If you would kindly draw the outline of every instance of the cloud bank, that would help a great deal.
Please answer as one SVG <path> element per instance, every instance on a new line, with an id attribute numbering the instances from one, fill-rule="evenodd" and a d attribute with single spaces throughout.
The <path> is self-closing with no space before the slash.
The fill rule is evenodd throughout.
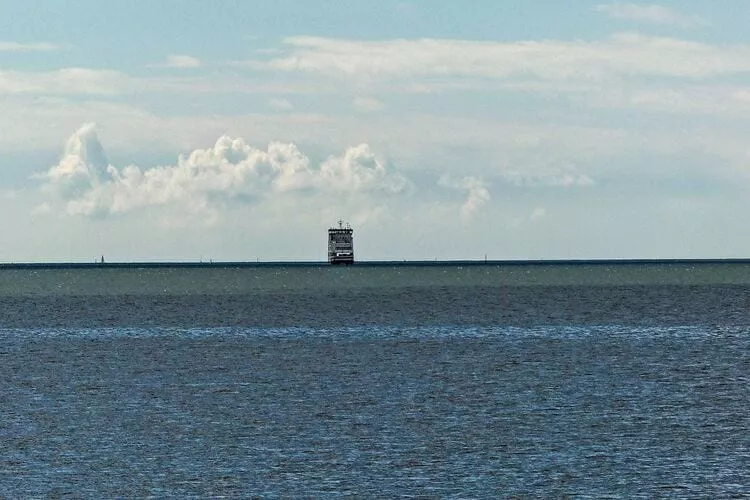
<path id="1" fill-rule="evenodd" d="M 271 142 L 266 149 L 255 148 L 242 138 L 222 136 L 211 147 L 178 156 L 176 163 L 145 168 L 134 164 L 118 167 L 111 164 L 99 139 L 96 126 L 90 123 L 82 126 L 68 139 L 61 160 L 45 172 L 35 175 L 49 198 L 40 212 L 55 212 L 58 206 L 70 216 L 103 217 L 160 207 L 172 207 L 185 214 L 209 214 L 213 220 L 223 208 L 239 204 L 250 205 L 289 201 L 296 206 L 302 205 L 333 208 L 353 204 L 360 207 L 388 205 L 390 200 L 400 197 L 417 210 L 420 203 L 437 202 L 449 210 L 455 210 L 466 223 L 492 202 L 491 184 L 496 183 L 520 189 L 546 187 L 558 189 L 587 187 L 595 184 L 593 180 L 573 167 L 533 167 L 510 169 L 505 168 L 480 176 L 467 171 L 440 174 L 436 184 L 444 189 L 433 190 L 435 184 L 418 186 L 406 175 L 385 163 L 366 143 L 348 147 L 340 154 L 315 162 L 291 143 Z M 465 197 L 459 206 L 455 200 L 455 192 Z M 416 178 L 433 179 L 434 172 Z"/>
<path id="2" fill-rule="evenodd" d="M 194 150 L 191 154 L 179 156 L 176 164 L 143 169 L 135 164 L 120 168 L 110 165 L 93 124 L 85 124 L 68 140 L 62 160 L 45 173 L 35 176 L 43 181 L 45 191 L 64 202 L 68 215 L 103 216 L 125 213 L 148 207 L 173 205 L 192 211 L 212 209 L 234 200 L 251 203 L 293 192 L 305 194 L 335 194 L 342 197 L 372 193 L 395 195 L 407 192 L 410 183 L 405 176 L 386 167 L 366 143 L 350 147 L 340 156 L 331 156 L 317 166 L 292 143 L 273 142 L 264 150 L 248 145 L 243 138 L 220 137 L 212 148 Z"/>

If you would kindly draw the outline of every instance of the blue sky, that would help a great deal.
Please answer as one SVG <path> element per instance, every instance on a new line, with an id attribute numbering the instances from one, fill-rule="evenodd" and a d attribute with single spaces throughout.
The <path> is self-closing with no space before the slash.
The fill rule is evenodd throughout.
<path id="1" fill-rule="evenodd" d="M 86 261 L 103 254 L 110 260 L 324 260 L 326 228 L 342 217 L 355 227 L 357 256 L 363 259 L 541 258 L 615 258 L 748 257 L 750 245 L 742 214 L 750 208 L 750 147 L 746 137 L 750 116 L 750 3 L 739 1 L 588 2 L 292 1 L 202 1 L 119 2 L 53 1 L 0 2 L 0 170 L 1 261 Z"/>

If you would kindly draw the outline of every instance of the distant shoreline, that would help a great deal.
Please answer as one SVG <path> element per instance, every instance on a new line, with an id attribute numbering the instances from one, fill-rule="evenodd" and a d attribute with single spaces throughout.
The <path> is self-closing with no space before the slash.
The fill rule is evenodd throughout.
<path id="1" fill-rule="evenodd" d="M 671 265 L 733 264 L 750 264 L 750 258 L 728 258 L 724 259 L 558 259 L 544 260 L 538 259 L 518 260 L 429 260 L 377 261 L 358 261 L 349 266 L 343 265 L 334 266 L 324 261 L 236 261 L 196 262 L 180 261 L 126 262 L 54 262 L 0 263 L 0 270 L 69 269 L 153 269 L 176 268 L 255 268 L 282 267 L 394 267 L 441 267 L 451 266 L 455 267 L 480 266 L 584 266 Z"/>

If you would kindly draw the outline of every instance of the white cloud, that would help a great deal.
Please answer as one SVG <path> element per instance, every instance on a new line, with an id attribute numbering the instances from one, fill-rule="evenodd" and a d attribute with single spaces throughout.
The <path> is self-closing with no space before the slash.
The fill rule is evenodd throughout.
<path id="1" fill-rule="evenodd" d="M 129 78 L 118 71 L 106 70 L 96 70 L 84 68 L 65 68 L 56 71 L 42 72 L 0 71 L 0 94 L 25 94 L 58 95 L 72 94 L 81 95 L 115 95 L 127 90 Z"/>
<path id="2" fill-rule="evenodd" d="M 572 168 L 544 168 L 528 169 L 524 170 L 512 170 L 501 173 L 501 178 L 513 185 L 527 187 L 545 186 L 552 187 L 584 187 L 591 186 L 595 184 L 594 180 L 587 175 L 575 172 Z"/>
<path id="3" fill-rule="evenodd" d="M 49 43 L 23 43 L 4 41 L 0 41 L 0 52 L 44 52 L 61 50 L 61 47 L 57 45 Z"/>
<path id="4" fill-rule="evenodd" d="M 253 138 L 256 143 L 265 144 L 281 138 L 307 144 L 320 144 L 324 151 L 343 151 L 348 145 L 361 143 L 368 135 L 360 130 L 353 131 L 354 124 L 335 125 L 329 116 L 296 113 L 186 114 L 169 115 L 147 107 L 128 104 L 126 99 L 111 101 L 101 98 L 80 100 L 79 96 L 55 97 L 28 95 L 0 97 L 0 131 L 0 153 L 11 151 L 19 152 L 52 151 L 58 150 L 69 134 L 61 134 L 62 130 L 75 130 L 84 122 L 95 122 L 108 132 L 107 147 L 119 152 L 138 151 L 155 152 L 162 158 L 177 151 L 191 151 L 206 144 L 213 144 L 218 136 L 226 134 Z"/>
<path id="5" fill-rule="evenodd" d="M 61 96 L 68 95 L 113 96 L 148 93 L 188 95 L 213 94 L 223 95 L 232 94 L 334 94 L 341 91 L 331 85 L 312 84 L 308 82 L 289 83 L 225 74 L 206 76 L 191 72 L 182 72 L 178 75 L 136 76 L 114 70 L 107 70 L 78 67 L 71 67 L 48 71 L 0 70 L 0 95 L 30 95 Z M 164 64 L 150 66 L 164 68 Z"/>
<path id="6" fill-rule="evenodd" d="M 387 171 L 384 164 L 378 159 L 366 143 L 347 149 L 344 155 L 340 157 L 332 156 L 322 163 L 318 175 L 321 188 L 346 193 L 353 193 L 372 190 L 374 189 L 394 194 L 406 191 L 409 186 L 407 179 L 399 174 L 392 174 Z"/>
<path id="7" fill-rule="evenodd" d="M 689 27 L 702 24 L 706 24 L 706 22 L 697 16 L 686 15 L 676 10 L 657 4 L 639 4 L 624 2 L 616 2 L 611 4 L 600 4 L 595 7 L 598 12 L 601 12 L 612 18 L 660 24 L 674 25 L 684 27 Z"/>
<path id="8" fill-rule="evenodd" d="M 192 56 L 186 55 L 169 55 L 166 60 L 166 61 L 162 66 L 170 68 L 186 69 L 199 68 L 201 65 L 201 61 L 197 58 Z"/>
<path id="9" fill-rule="evenodd" d="M 750 73 L 750 46 L 720 46 L 672 38 L 648 36 L 635 33 L 624 33 L 599 41 L 540 41 L 502 42 L 437 39 L 367 41 L 313 37 L 293 37 L 283 40 L 288 50 L 285 56 L 271 59 L 265 63 L 266 67 L 282 71 L 296 71 L 372 79 L 406 80 L 417 77 L 465 78 L 503 80 L 595 81 L 614 78 L 657 77 L 705 78 L 726 75 Z"/>
<path id="10" fill-rule="evenodd" d="M 546 217 L 547 213 L 546 209 L 543 207 L 535 207 L 532 211 L 530 215 L 530 219 L 533 221 L 541 219 L 545 217 Z"/>
<path id="11" fill-rule="evenodd" d="M 91 187 L 95 187 L 101 184 L 108 165 L 108 161 L 97 136 L 94 124 L 90 123 L 83 125 L 67 142 L 63 156 L 58 165 L 51 169 L 44 176 L 37 176 L 43 178 L 65 198 L 76 198 L 85 194 Z"/>
<path id="12" fill-rule="evenodd" d="M 447 175 L 443 175 L 439 180 L 439 184 L 445 187 L 458 190 L 467 191 L 467 198 L 461 207 L 460 211 L 462 220 L 467 221 L 486 204 L 491 200 L 491 196 L 484 181 L 473 176 L 466 176 L 459 179 L 454 179 Z"/>
<path id="13" fill-rule="evenodd" d="M 379 100 L 372 98 L 362 97 L 358 97 L 354 99 L 353 103 L 356 108 L 362 111 L 371 112 L 376 111 L 382 109 L 382 104 Z"/>
<path id="14" fill-rule="evenodd" d="M 327 194 L 346 197 L 370 193 L 395 194 L 405 192 L 409 184 L 406 178 L 397 172 L 389 171 L 366 144 L 348 148 L 342 156 L 331 156 L 317 167 L 293 144 L 275 142 L 265 150 L 254 148 L 240 138 L 221 137 L 212 148 L 196 150 L 186 156 L 180 156 L 176 164 L 143 169 L 135 165 L 119 168 L 109 165 L 93 125 L 88 124 L 81 127 L 68 141 L 64 155 L 59 163 L 37 177 L 45 181 L 45 190 L 65 202 L 67 212 L 72 215 L 100 216 L 127 212 L 148 207 L 172 205 L 193 212 L 210 211 L 230 200 L 256 202 L 293 192 Z"/>
<path id="15" fill-rule="evenodd" d="M 596 107 L 603 107 L 679 114 L 708 115 L 731 117 L 750 115 L 750 88 L 743 86 L 715 84 L 693 85 L 650 85 L 645 84 L 628 88 L 608 89 L 590 97 L 589 105 Z"/>
<path id="16" fill-rule="evenodd" d="M 268 101 L 269 106 L 274 109 L 281 110 L 290 110 L 295 109 L 293 105 L 289 100 L 280 98 L 273 98 Z"/>

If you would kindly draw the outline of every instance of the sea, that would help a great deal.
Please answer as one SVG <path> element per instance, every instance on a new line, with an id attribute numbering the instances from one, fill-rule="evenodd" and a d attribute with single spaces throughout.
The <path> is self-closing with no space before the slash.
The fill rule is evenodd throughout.
<path id="1" fill-rule="evenodd" d="M 0 266 L 0 498 L 725 498 L 750 498 L 750 262 L 671 262 L 361 263 L 343 267 L 304 263 L 181 265 Z"/>

